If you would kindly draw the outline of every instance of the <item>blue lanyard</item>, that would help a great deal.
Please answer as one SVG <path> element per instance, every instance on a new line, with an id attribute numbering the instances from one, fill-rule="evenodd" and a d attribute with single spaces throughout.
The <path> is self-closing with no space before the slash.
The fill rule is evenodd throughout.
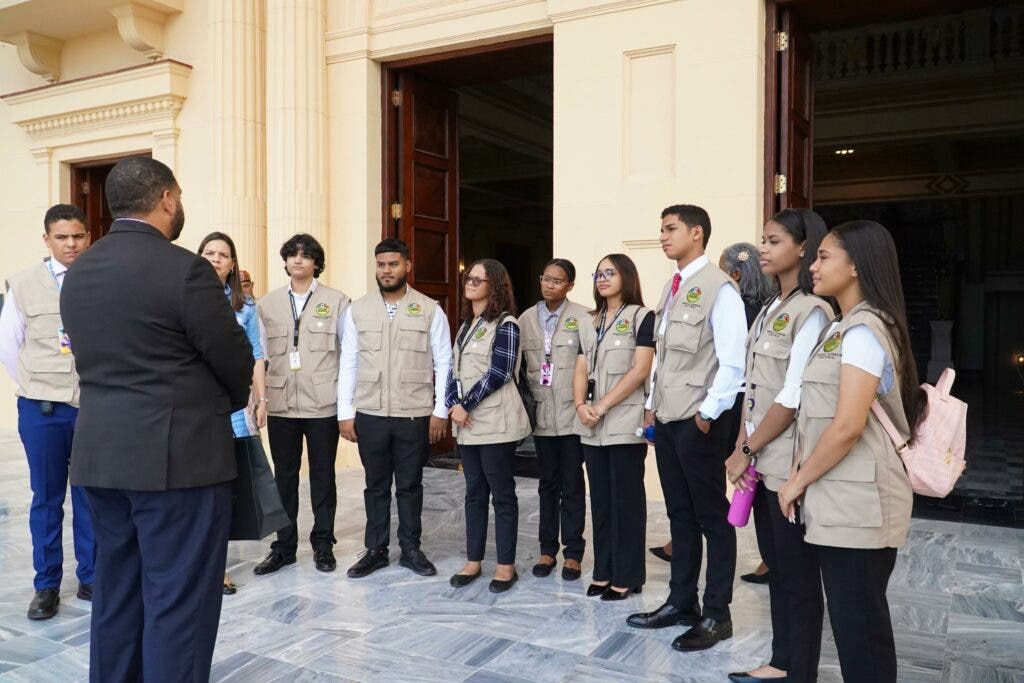
<path id="1" fill-rule="evenodd" d="M 46 263 L 48 270 L 56 285 L 59 293 L 61 292 L 62 286 L 62 281 L 58 279 L 58 277 L 54 270 L 52 266 L 52 261 L 47 258 Z"/>

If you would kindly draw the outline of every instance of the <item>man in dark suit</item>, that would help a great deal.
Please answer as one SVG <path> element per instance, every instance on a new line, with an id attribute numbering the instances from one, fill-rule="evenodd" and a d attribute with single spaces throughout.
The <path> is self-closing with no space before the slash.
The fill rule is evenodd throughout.
<path id="1" fill-rule="evenodd" d="M 81 379 L 81 408 L 71 456 L 71 484 L 86 487 L 94 521 L 96 541 L 96 573 L 91 630 L 90 676 L 92 681 L 203 681 L 208 680 L 220 613 L 230 514 L 231 481 L 236 475 L 230 413 L 246 404 L 253 369 L 251 347 L 235 318 L 212 266 L 204 259 L 171 243 L 181 232 L 184 220 L 180 188 L 168 166 L 144 156 L 119 161 L 107 178 L 105 191 L 114 222 L 108 235 L 76 261 L 61 290 L 61 311 Z"/>

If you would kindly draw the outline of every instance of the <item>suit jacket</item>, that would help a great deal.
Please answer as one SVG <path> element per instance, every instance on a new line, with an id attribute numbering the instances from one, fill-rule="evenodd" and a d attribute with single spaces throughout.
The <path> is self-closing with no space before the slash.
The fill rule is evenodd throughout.
<path id="1" fill-rule="evenodd" d="M 246 405 L 253 372 L 252 348 L 236 319 L 213 268 L 206 260 L 170 242 L 155 228 L 141 221 L 117 220 L 107 236 L 78 257 L 66 275 L 60 296 L 62 317 L 80 375 L 81 399 L 71 458 L 71 484 L 83 486 L 153 491 L 204 486 L 234 479 L 236 472 L 230 413 Z"/>

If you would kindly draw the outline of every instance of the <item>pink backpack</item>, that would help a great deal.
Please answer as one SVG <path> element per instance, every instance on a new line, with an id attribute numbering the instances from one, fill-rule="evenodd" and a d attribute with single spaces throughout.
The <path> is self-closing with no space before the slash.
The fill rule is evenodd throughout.
<path id="1" fill-rule="evenodd" d="M 966 424 L 967 404 L 951 396 L 950 392 L 955 378 L 955 371 L 950 368 L 943 371 L 935 387 L 926 383 L 921 385 L 926 394 L 927 404 L 925 411 L 910 442 L 904 442 L 890 419 L 876 399 L 872 404 L 873 412 L 893 442 L 904 464 L 914 492 L 922 495 L 942 498 L 950 493 L 965 468 Z"/>

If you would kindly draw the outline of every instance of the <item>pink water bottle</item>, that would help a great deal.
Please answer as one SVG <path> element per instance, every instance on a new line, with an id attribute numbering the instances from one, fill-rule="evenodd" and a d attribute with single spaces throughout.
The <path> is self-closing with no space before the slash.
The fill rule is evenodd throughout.
<path id="1" fill-rule="evenodd" d="M 727 519 L 734 527 L 743 527 L 747 525 L 753 503 L 756 487 L 755 483 L 755 490 L 747 490 L 738 488 L 734 489 L 733 495 Z M 747 468 L 744 478 L 748 480 L 753 479 L 756 483 L 757 477 L 757 472 L 752 465 Z"/>

